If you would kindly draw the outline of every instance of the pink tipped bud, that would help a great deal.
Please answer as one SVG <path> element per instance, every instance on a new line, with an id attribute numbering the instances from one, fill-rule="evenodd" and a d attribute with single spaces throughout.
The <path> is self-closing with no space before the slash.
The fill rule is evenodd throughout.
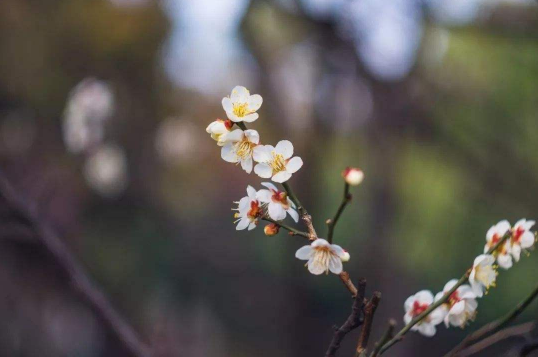
<path id="1" fill-rule="evenodd" d="M 364 179 L 364 175 L 363 171 L 357 168 L 349 167 L 348 167 L 342 172 L 342 176 L 343 176 L 346 182 L 346 183 L 352 186 L 356 186 L 360 184 L 363 180 Z"/>
<path id="2" fill-rule="evenodd" d="M 279 231 L 280 227 L 272 222 L 264 227 L 264 233 L 268 236 L 272 236 L 276 235 Z"/>
<path id="3" fill-rule="evenodd" d="M 346 262 L 350 260 L 350 254 L 346 251 L 344 251 L 344 254 L 340 257 L 342 262 Z"/>

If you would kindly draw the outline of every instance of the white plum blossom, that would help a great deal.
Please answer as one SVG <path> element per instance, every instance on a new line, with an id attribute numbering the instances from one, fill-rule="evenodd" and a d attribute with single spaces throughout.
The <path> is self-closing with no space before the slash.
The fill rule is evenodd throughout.
<path id="1" fill-rule="evenodd" d="M 447 328 L 450 325 L 463 328 L 467 323 L 469 321 L 473 320 L 476 314 L 476 311 L 478 304 L 476 300 L 476 296 L 469 285 L 465 284 L 460 286 L 451 294 L 446 302 L 440 307 L 446 311 L 444 321 Z M 435 297 L 435 301 L 439 300 L 453 288 L 457 284 L 458 280 L 456 279 L 452 279 L 444 286 L 443 291 L 438 293 Z"/>
<path id="2" fill-rule="evenodd" d="M 411 296 L 405 301 L 404 306 L 405 311 L 404 320 L 405 324 L 409 324 L 413 319 L 425 311 L 434 301 L 434 296 L 429 290 L 422 290 Z M 429 337 L 435 335 L 436 331 L 436 326 L 442 322 L 445 316 L 446 310 L 438 308 L 434 310 L 411 328 L 412 331 L 417 331 L 423 335 Z"/>
<path id="3" fill-rule="evenodd" d="M 222 105 L 229 119 L 235 122 L 253 122 L 260 116 L 255 112 L 261 107 L 263 100 L 259 94 L 250 95 L 250 93 L 244 86 L 237 86 L 233 88 L 230 97 L 226 97 L 222 99 Z"/>
<path id="4" fill-rule="evenodd" d="M 216 119 L 217 120 L 209 124 L 207 128 L 206 127 L 206 132 L 210 134 L 213 140 L 217 141 L 217 145 L 222 146 L 225 144 L 227 135 L 230 131 L 234 123 L 229 120 Z"/>
<path id="5" fill-rule="evenodd" d="M 296 258 L 307 261 L 306 265 L 311 273 L 315 275 L 320 275 L 324 273 L 328 273 L 330 271 L 335 274 L 340 274 L 343 269 L 342 261 L 347 258 L 349 261 L 349 254 L 339 246 L 334 244 L 331 244 L 324 239 L 318 238 L 309 245 L 301 247 L 295 254 Z"/>
<path id="6" fill-rule="evenodd" d="M 266 182 L 261 184 L 269 189 L 262 189 L 257 192 L 257 197 L 260 202 L 267 205 L 267 212 L 270 218 L 277 221 L 285 219 L 287 213 L 291 216 L 294 221 L 298 223 L 299 215 L 295 209 L 295 205 L 285 191 L 280 191 L 276 186 L 268 182 Z"/>
<path id="7" fill-rule="evenodd" d="M 496 266 L 493 265 L 495 261 L 495 257 L 493 255 L 483 254 L 475 258 L 472 270 L 469 277 L 469 282 L 471 286 L 472 290 L 477 297 L 482 297 L 485 289 L 487 291 L 491 287 L 495 285 L 497 274 Z"/>
<path id="8" fill-rule="evenodd" d="M 254 229 L 257 225 L 259 221 L 259 218 L 262 214 L 261 205 L 256 196 L 256 190 L 249 185 L 247 188 L 247 196 L 242 198 L 240 201 L 236 202 L 238 205 L 238 209 L 232 209 L 238 211 L 233 217 L 237 219 L 234 223 L 238 222 L 235 230 L 242 230 L 248 228 L 248 230 Z"/>
<path id="9" fill-rule="evenodd" d="M 520 219 L 514 226 L 512 230 L 512 235 L 510 239 L 511 253 L 513 257 L 516 262 L 520 259 L 521 250 L 530 248 L 534 245 L 535 241 L 535 234 L 529 230 L 535 225 L 535 221 L 531 220 L 528 221 L 524 219 Z"/>
<path id="10" fill-rule="evenodd" d="M 263 178 L 270 178 L 275 182 L 282 183 L 286 181 L 296 172 L 302 167 L 303 163 L 302 159 L 296 156 L 292 158 L 294 149 L 292 143 L 286 140 L 282 140 L 274 147 L 270 145 L 260 145 L 254 148 L 254 160 L 259 163 L 255 166 L 254 171 L 257 175 Z"/>
<path id="11" fill-rule="evenodd" d="M 502 238 L 510 231 L 511 227 L 507 219 L 499 222 L 495 225 L 491 227 L 488 231 L 486 235 L 486 244 L 484 248 L 484 253 L 486 253 L 502 240 Z M 511 268 L 513 264 L 512 260 L 511 251 L 511 246 L 509 241 L 507 240 L 496 249 L 492 254 L 497 257 L 497 262 L 502 269 L 507 269 Z"/>
<path id="12" fill-rule="evenodd" d="M 252 173 L 253 163 L 253 154 L 254 148 L 258 145 L 260 138 L 258 132 L 255 130 L 245 130 L 237 129 L 227 134 L 224 140 L 224 144 L 221 150 L 221 156 L 223 160 L 233 163 L 241 163 L 241 167 L 248 173 Z"/>
<path id="13" fill-rule="evenodd" d="M 343 176 L 345 181 L 348 185 L 355 186 L 359 185 L 363 180 L 364 179 L 364 175 L 363 171 L 357 168 L 349 167 L 348 167 L 342 172 L 342 176 Z"/>

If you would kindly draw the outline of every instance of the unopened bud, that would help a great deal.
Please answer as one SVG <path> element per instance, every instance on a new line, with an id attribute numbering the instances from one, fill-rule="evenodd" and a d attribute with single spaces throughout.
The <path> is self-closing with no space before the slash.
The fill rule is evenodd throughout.
<path id="1" fill-rule="evenodd" d="M 347 184 L 354 186 L 356 186 L 360 184 L 363 180 L 364 179 L 364 175 L 363 171 L 357 168 L 349 167 L 348 167 L 341 173 L 344 178 Z"/>
<path id="2" fill-rule="evenodd" d="M 343 262 L 346 262 L 350 260 L 350 254 L 346 251 L 344 249 L 344 253 L 341 257 L 341 261 Z"/>
<path id="3" fill-rule="evenodd" d="M 276 235 L 279 231 L 280 227 L 277 224 L 271 223 L 264 227 L 264 233 L 268 236 L 272 236 Z"/>

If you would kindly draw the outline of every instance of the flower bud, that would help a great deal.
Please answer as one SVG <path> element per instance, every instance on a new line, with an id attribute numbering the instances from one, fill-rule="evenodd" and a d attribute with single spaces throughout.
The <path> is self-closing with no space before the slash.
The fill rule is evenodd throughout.
<path id="1" fill-rule="evenodd" d="M 271 223 L 264 227 L 264 233 L 268 236 L 272 236 L 276 235 L 279 231 L 280 227 L 277 224 Z"/>
<path id="2" fill-rule="evenodd" d="M 340 257 L 342 262 L 346 262 L 350 260 L 350 254 L 348 252 L 344 250 L 344 254 Z"/>
<path id="3" fill-rule="evenodd" d="M 349 167 L 348 167 L 342 172 L 342 176 L 343 176 L 346 182 L 346 183 L 352 186 L 356 186 L 360 184 L 363 180 L 364 179 L 364 175 L 363 171 L 357 168 Z"/>

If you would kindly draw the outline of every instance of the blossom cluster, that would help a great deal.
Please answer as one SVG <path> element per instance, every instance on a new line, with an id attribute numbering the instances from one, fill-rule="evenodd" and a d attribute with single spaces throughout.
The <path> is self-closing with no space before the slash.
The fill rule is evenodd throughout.
<path id="1" fill-rule="evenodd" d="M 218 119 L 210 124 L 206 130 L 221 148 L 221 156 L 224 161 L 240 164 L 243 170 L 249 174 L 253 171 L 262 178 L 270 179 L 274 182 L 282 184 L 290 179 L 293 173 L 297 172 L 303 164 L 301 157 L 293 156 L 294 150 L 293 144 L 287 140 L 281 140 L 274 146 L 261 144 L 260 135 L 256 130 L 246 128 L 245 123 L 252 123 L 259 118 L 258 110 L 261 106 L 263 101 L 260 95 L 251 95 L 246 87 L 236 86 L 232 91 L 230 97 L 223 98 L 222 105 L 228 119 L 224 120 Z M 264 189 L 256 190 L 251 186 L 247 186 L 247 195 L 236 202 L 237 206 L 234 215 L 237 230 L 254 229 L 262 219 L 272 222 L 264 227 L 264 233 L 269 236 L 275 235 L 279 230 L 281 226 L 280 222 L 289 215 L 296 223 L 300 220 L 295 202 L 289 197 L 288 191 L 280 189 L 271 182 L 263 182 Z M 319 237 L 312 237 L 312 243 L 299 249 L 296 253 L 296 258 L 307 261 L 306 265 L 311 273 L 317 275 L 330 272 L 340 274 L 343 269 L 342 263 L 350 259 L 349 253 L 339 246 Z M 348 185 L 359 185 L 365 175 L 357 168 L 347 168 L 343 173 L 344 179 Z"/>
<path id="2" fill-rule="evenodd" d="M 261 144 L 259 132 L 252 129 L 246 129 L 244 123 L 252 123 L 260 117 L 257 111 L 261 106 L 263 101 L 261 96 L 257 94 L 251 95 L 246 87 L 236 86 L 232 91 L 230 97 L 223 98 L 222 105 L 228 118 L 227 120 L 218 119 L 209 125 L 206 130 L 221 148 L 221 156 L 224 161 L 240 164 L 243 170 L 250 174 L 253 170 L 259 176 L 266 179 L 271 178 L 273 182 L 283 183 L 302 167 L 304 161 L 299 157 L 293 157 L 294 148 L 291 142 L 287 140 L 279 141 L 276 146 Z M 236 124 L 240 127 L 233 129 Z"/>
<path id="3" fill-rule="evenodd" d="M 445 327 L 454 326 L 464 328 L 468 322 L 473 320 L 477 312 L 478 303 L 477 299 L 482 298 L 489 288 L 495 286 L 499 268 L 508 269 L 513 266 L 513 261 L 518 262 L 522 251 L 534 247 L 537 235 L 530 230 L 536 222 L 521 219 L 512 227 L 508 221 L 504 220 L 491 227 L 486 234 L 486 244 L 484 248 L 484 253 L 476 257 L 468 278 L 469 284 L 462 284 L 452 292 L 459 280 L 454 279 L 449 281 L 445 286 L 442 291 L 434 296 L 429 290 L 423 290 L 409 297 L 404 304 L 405 313 L 403 321 L 407 324 L 420 315 L 436 302 L 443 300 L 444 302 L 412 327 L 412 330 L 417 331 L 426 336 L 433 336 L 436 332 L 436 326 L 444 321 Z"/>

